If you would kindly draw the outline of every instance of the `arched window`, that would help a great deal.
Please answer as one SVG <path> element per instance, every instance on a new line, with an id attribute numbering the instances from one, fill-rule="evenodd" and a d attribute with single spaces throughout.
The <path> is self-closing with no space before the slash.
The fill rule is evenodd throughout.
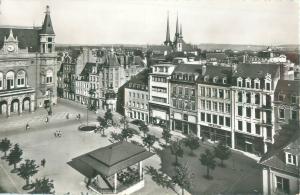
<path id="1" fill-rule="evenodd" d="M 22 70 L 18 72 L 17 75 L 17 87 L 25 87 L 25 71 Z"/>
<path id="2" fill-rule="evenodd" d="M 47 70 L 46 77 L 46 83 L 49 84 L 53 82 L 53 74 L 52 70 Z"/>
<path id="3" fill-rule="evenodd" d="M 11 89 L 14 88 L 14 75 L 15 75 L 13 71 L 9 71 L 6 75 L 7 89 Z"/>
<path id="4" fill-rule="evenodd" d="M 4 73 L 0 72 L 0 90 L 4 89 L 3 88 L 3 74 Z"/>

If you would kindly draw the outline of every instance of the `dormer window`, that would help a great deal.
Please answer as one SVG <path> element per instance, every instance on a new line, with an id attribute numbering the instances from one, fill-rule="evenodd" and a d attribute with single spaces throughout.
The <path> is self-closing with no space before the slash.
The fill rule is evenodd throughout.
<path id="1" fill-rule="evenodd" d="M 225 78 L 227 77 L 223 78 L 223 84 L 227 84 L 227 78 Z"/>
<path id="2" fill-rule="evenodd" d="M 278 97 L 279 102 L 280 101 L 284 101 L 284 95 L 283 94 L 279 94 Z"/>
<path id="3" fill-rule="evenodd" d="M 270 89 L 271 91 L 271 83 L 270 82 L 266 82 L 265 89 L 269 91 Z"/>
<path id="4" fill-rule="evenodd" d="M 217 83 L 218 81 L 218 77 L 214 77 L 213 80 L 214 83 Z"/>
<path id="5" fill-rule="evenodd" d="M 208 82 L 209 78 L 209 76 L 205 76 L 204 79 L 205 82 Z"/>
<path id="6" fill-rule="evenodd" d="M 298 160 L 296 155 L 294 155 L 290 153 L 286 152 L 286 164 L 297 165 L 298 164 L 297 161 Z"/>
<path id="7" fill-rule="evenodd" d="M 255 82 L 255 89 L 260 89 L 260 80 L 259 79 L 255 79 L 254 84 Z"/>
<path id="8" fill-rule="evenodd" d="M 247 88 L 251 88 L 251 81 L 248 77 L 246 80 L 246 86 Z"/>
<path id="9" fill-rule="evenodd" d="M 237 85 L 238 87 L 242 87 L 242 78 L 238 78 L 237 81 Z"/>

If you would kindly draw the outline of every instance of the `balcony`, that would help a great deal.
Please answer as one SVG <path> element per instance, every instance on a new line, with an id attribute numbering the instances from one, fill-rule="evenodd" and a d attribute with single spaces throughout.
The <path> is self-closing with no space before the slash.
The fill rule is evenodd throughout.
<path id="1" fill-rule="evenodd" d="M 268 120 L 264 121 L 266 120 L 262 120 L 261 125 L 264 126 L 273 126 L 272 121 Z"/>

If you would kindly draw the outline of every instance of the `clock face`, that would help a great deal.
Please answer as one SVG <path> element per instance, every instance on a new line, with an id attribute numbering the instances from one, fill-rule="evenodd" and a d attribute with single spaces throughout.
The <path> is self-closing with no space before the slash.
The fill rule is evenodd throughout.
<path id="1" fill-rule="evenodd" d="M 13 45 L 9 45 L 7 48 L 8 51 L 10 52 L 14 51 L 14 46 Z"/>

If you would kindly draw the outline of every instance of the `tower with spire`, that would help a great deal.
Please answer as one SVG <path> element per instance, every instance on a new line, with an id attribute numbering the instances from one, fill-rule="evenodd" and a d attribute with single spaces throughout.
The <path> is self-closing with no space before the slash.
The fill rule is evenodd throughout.
<path id="1" fill-rule="evenodd" d="M 166 35 L 166 39 L 164 43 L 164 45 L 169 46 L 173 45 L 172 44 L 171 40 L 170 39 L 170 35 L 169 20 L 169 13 L 168 11 L 167 22 L 167 26 Z"/>
<path id="2" fill-rule="evenodd" d="M 177 44 L 177 42 L 179 37 L 179 33 L 178 18 L 178 12 L 177 14 L 176 25 L 176 29 L 174 38 L 173 45 L 176 46 Z"/>
<path id="3" fill-rule="evenodd" d="M 40 34 L 40 52 L 43 53 L 53 53 L 55 50 L 55 35 L 52 24 L 50 14 L 50 8 L 47 4 L 46 8 L 44 21 L 42 27 L 39 34 Z"/>

